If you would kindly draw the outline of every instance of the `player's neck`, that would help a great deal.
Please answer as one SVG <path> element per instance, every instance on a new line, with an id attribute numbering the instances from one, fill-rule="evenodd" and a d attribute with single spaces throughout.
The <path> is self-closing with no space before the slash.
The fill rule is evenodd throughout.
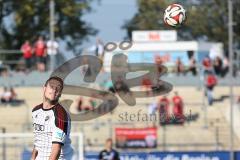
<path id="1" fill-rule="evenodd" d="M 54 107 L 55 104 L 52 104 L 47 101 L 44 101 L 43 104 L 43 108 L 46 109 L 52 109 L 50 108 Z"/>
<path id="2" fill-rule="evenodd" d="M 106 149 L 109 153 L 112 149 L 113 148 L 106 148 Z"/>

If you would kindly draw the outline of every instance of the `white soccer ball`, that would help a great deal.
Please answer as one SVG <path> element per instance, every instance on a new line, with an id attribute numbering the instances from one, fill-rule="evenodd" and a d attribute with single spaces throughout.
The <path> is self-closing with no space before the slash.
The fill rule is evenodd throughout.
<path id="1" fill-rule="evenodd" d="M 165 10 L 164 15 L 164 21 L 166 24 L 174 27 L 182 25 L 185 22 L 186 18 L 186 12 L 182 5 L 178 4 L 173 4 L 169 5 Z"/>

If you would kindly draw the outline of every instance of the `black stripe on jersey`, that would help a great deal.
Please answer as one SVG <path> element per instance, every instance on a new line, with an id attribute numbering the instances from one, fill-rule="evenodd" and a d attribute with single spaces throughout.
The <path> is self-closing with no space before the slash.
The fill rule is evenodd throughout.
<path id="1" fill-rule="evenodd" d="M 69 121 L 67 114 L 67 113 L 63 107 L 59 104 L 57 104 L 54 108 L 53 110 L 55 118 L 55 123 L 56 127 L 57 127 L 64 131 L 67 136 L 68 125 L 68 121 Z"/>
<path id="2" fill-rule="evenodd" d="M 59 144 L 63 146 L 64 144 L 65 143 L 58 142 L 56 141 L 51 142 L 54 144 L 55 142 L 55 144 Z"/>
<path id="3" fill-rule="evenodd" d="M 33 108 L 32 111 L 33 112 L 39 109 L 43 108 L 43 103 L 42 103 L 38 105 Z"/>

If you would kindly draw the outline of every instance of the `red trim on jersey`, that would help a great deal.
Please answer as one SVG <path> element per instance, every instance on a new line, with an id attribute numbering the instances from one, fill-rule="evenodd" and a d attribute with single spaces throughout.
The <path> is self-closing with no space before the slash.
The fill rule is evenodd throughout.
<path id="1" fill-rule="evenodd" d="M 57 106 L 56 105 L 54 109 L 55 119 L 55 123 L 56 127 L 60 128 L 62 130 L 66 133 L 67 133 L 68 125 L 68 119 L 67 114 L 64 108 L 59 104 Z"/>
<path id="2" fill-rule="evenodd" d="M 37 110 L 42 108 L 43 107 L 43 103 L 42 103 L 38 105 L 33 108 L 32 111 L 33 112 Z"/>

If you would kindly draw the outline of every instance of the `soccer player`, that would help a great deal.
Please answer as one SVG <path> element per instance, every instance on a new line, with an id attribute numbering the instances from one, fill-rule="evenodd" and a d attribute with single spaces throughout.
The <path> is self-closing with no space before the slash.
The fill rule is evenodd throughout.
<path id="1" fill-rule="evenodd" d="M 73 150 L 71 146 L 71 141 L 69 137 L 70 135 L 70 118 L 68 114 L 62 106 L 58 102 L 62 92 L 63 86 L 63 80 L 58 77 L 50 77 L 45 83 L 43 87 L 43 103 L 40 104 L 33 108 L 32 113 L 33 122 L 34 142 L 34 146 L 31 159 L 34 160 L 70 160 L 73 154 Z"/>
<path id="2" fill-rule="evenodd" d="M 100 152 L 99 156 L 99 160 L 120 160 L 119 153 L 115 150 L 112 148 L 112 139 L 110 138 L 106 140 L 105 149 Z"/>

